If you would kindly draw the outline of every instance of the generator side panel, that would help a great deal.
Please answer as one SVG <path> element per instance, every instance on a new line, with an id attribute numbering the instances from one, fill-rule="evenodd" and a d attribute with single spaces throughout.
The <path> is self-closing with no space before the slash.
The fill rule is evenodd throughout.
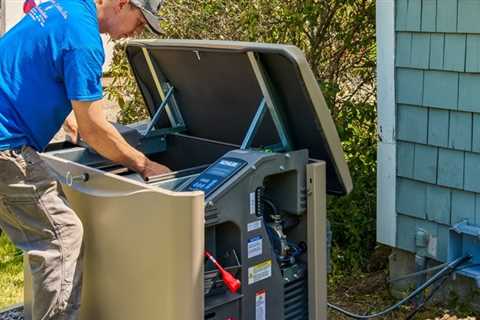
<path id="1" fill-rule="evenodd" d="M 279 320 L 308 319 L 307 235 L 305 175 L 309 155 L 305 152 L 298 152 L 291 155 L 266 155 L 266 159 L 258 159 L 252 163 L 250 159 L 246 159 L 252 169 L 237 180 L 232 182 L 233 186 L 226 185 L 227 192 L 220 197 L 206 200 L 206 219 L 207 223 L 206 248 L 211 251 L 240 279 L 242 286 L 237 296 L 224 292 L 217 296 L 206 296 L 206 319 Z M 233 250 L 238 258 L 239 271 L 225 258 L 232 255 Z M 286 195 L 288 187 L 291 191 L 287 202 L 281 197 Z M 211 266 L 207 263 L 206 268 L 206 285 Z"/>

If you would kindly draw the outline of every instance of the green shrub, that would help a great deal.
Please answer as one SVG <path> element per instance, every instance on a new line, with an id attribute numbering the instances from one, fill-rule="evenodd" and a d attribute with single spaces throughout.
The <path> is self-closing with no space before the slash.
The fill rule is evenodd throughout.
<path id="1" fill-rule="evenodd" d="M 376 241 L 376 141 L 376 108 L 373 104 L 345 103 L 337 118 L 337 126 L 350 169 L 354 186 L 353 192 L 349 196 L 337 198 L 330 197 L 328 205 L 328 214 L 334 237 L 332 254 L 333 266 L 333 273 L 342 273 L 343 271 L 362 268 L 364 272 L 370 256 L 374 249 Z"/>
<path id="2" fill-rule="evenodd" d="M 355 187 L 353 193 L 347 197 L 329 200 L 329 214 L 334 232 L 334 251 L 333 260 L 337 270 L 357 268 L 363 266 L 375 244 L 376 127 L 375 92 L 375 1 L 370 0 L 178 0 L 168 1 L 162 10 L 164 17 L 162 24 L 168 38 L 179 38 L 233 40 L 293 44 L 303 50 L 320 84 L 340 134 L 353 177 Z M 147 117 L 141 97 L 129 72 L 123 49 L 123 44 L 118 44 L 111 72 L 114 82 L 107 93 L 120 104 L 122 111 L 120 120 L 126 123 Z"/>
<path id="3" fill-rule="evenodd" d="M 3 232 L 0 236 L 0 310 L 5 308 L 11 305 L 20 303 L 23 298 L 23 283 L 24 285 L 23 273 L 22 252 L 14 247 L 12 243 L 11 243 Z"/>

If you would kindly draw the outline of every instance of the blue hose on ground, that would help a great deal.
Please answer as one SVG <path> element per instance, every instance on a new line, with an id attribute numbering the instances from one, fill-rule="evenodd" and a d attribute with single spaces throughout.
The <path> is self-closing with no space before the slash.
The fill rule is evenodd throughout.
<path id="1" fill-rule="evenodd" d="M 371 319 L 381 317 L 397 309 L 416 296 L 424 290 L 444 277 L 447 273 L 451 272 L 452 269 L 455 270 L 468 261 L 472 258 L 470 255 L 466 255 L 451 262 L 447 265 L 431 278 L 412 292 L 412 293 L 402 300 L 381 312 L 375 314 L 367 315 L 358 315 L 350 312 L 332 304 L 328 303 L 328 307 L 334 310 L 354 319 Z"/>

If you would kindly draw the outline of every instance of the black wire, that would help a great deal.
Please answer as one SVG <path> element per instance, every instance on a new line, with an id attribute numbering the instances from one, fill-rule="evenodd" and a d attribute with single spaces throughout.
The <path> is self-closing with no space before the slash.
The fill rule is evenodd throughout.
<path id="1" fill-rule="evenodd" d="M 445 276 L 444 277 L 440 283 L 434 288 L 421 304 L 416 307 L 412 312 L 405 320 L 412 320 L 415 315 L 432 299 L 436 292 L 444 286 L 453 271 L 452 272 Z"/>
<path id="2" fill-rule="evenodd" d="M 264 196 L 261 200 L 269 206 L 272 210 L 273 215 L 279 215 L 279 211 L 277 207 L 273 202 L 273 201 L 270 200 L 265 198 Z"/>
<path id="3" fill-rule="evenodd" d="M 411 294 L 397 303 L 382 311 L 375 314 L 367 315 L 360 315 L 350 312 L 332 304 L 328 303 L 328 307 L 345 315 L 352 318 L 357 319 L 371 319 L 380 317 L 390 313 L 406 303 L 416 296 L 424 290 L 441 279 L 446 275 L 456 270 L 458 267 L 471 259 L 471 255 L 466 255 L 451 262 L 423 284 L 412 292 Z"/>
<path id="4" fill-rule="evenodd" d="M 475 263 L 471 264 L 468 264 L 461 267 L 459 267 L 450 271 L 438 285 L 433 289 L 432 290 L 428 297 L 425 299 L 423 303 L 416 307 L 413 311 L 406 319 L 406 320 L 410 320 L 425 306 L 428 301 L 432 299 L 435 294 L 446 282 L 453 273 L 459 271 L 464 270 L 464 269 L 473 267 L 480 266 L 480 263 Z"/>

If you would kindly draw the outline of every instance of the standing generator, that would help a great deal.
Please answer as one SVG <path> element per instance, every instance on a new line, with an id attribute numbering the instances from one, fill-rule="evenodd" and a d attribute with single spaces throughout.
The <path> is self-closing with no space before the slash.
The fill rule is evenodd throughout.
<path id="1" fill-rule="evenodd" d="M 84 224 L 85 256 L 81 320 L 118 320 L 144 319 L 179 320 L 324 320 L 327 316 L 327 249 L 326 194 L 345 195 L 352 190 L 352 182 L 336 129 L 317 82 L 302 52 L 294 46 L 234 42 L 167 40 L 130 41 L 126 49 L 131 68 L 150 114 L 150 120 L 125 126 L 116 124 L 117 128 L 129 143 L 153 160 L 169 166 L 173 172 L 144 181 L 138 174 L 104 159 L 86 144 L 72 145 L 67 143 L 50 145 L 43 157 L 62 182 L 66 195 Z M 29 319 L 32 297 L 27 274 L 25 295 L 26 319 Z"/>

